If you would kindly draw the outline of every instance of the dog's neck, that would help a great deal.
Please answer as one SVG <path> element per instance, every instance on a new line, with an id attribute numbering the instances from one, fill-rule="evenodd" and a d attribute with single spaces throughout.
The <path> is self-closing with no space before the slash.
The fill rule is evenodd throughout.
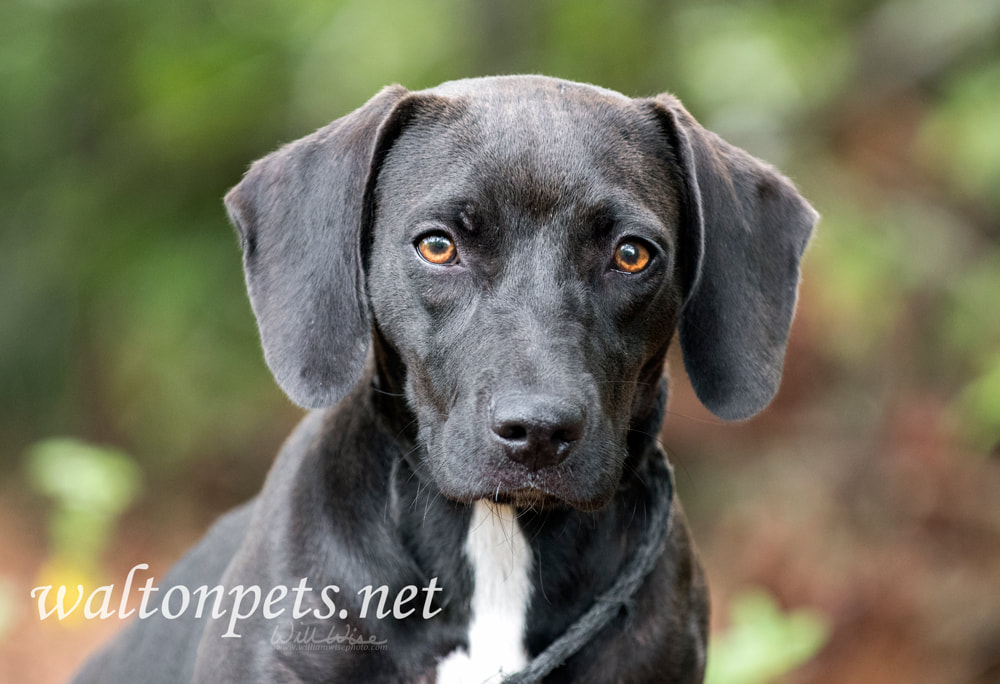
<path id="1" fill-rule="evenodd" d="M 368 371 L 365 376 L 370 383 L 373 406 L 400 443 L 407 451 L 415 447 L 417 435 L 417 421 L 406 399 L 405 390 L 405 365 L 394 347 L 387 342 L 375 325 L 372 336 L 372 352 Z"/>

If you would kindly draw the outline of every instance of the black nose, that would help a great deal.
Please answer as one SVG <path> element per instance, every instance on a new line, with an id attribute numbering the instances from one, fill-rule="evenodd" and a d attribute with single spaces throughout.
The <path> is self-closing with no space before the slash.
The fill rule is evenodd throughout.
<path id="1" fill-rule="evenodd" d="M 558 396 L 538 394 L 510 394 L 493 398 L 492 407 L 492 421 L 491 426 L 494 438 L 502 444 L 509 458 L 534 470 L 558 464 L 569 456 L 576 442 L 583 437 L 585 426 L 585 411 L 582 405 Z"/>

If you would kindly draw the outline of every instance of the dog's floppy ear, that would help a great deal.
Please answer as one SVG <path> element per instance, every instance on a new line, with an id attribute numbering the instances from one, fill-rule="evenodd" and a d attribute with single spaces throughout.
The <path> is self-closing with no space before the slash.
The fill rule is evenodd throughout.
<path id="1" fill-rule="evenodd" d="M 360 378 L 370 342 L 371 317 L 366 299 L 360 249 L 364 223 L 368 215 L 369 176 L 376 174 L 383 139 L 390 136 L 392 113 L 408 92 L 400 86 L 386 88 L 359 109 L 255 162 L 239 184 L 225 196 L 225 206 L 241 240 L 248 293 L 259 327 L 266 361 L 280 386 L 293 401 L 306 408 L 334 405 Z"/>
<path id="2" fill-rule="evenodd" d="M 678 325 L 685 366 L 700 401 L 716 415 L 727 420 L 745 419 L 762 410 L 771 401 L 780 383 L 786 344 L 797 295 L 800 260 L 819 215 L 780 172 L 701 127 L 671 94 L 658 95 L 654 104 L 675 153 L 682 178 L 682 249 L 688 250 L 685 257 L 687 294 Z"/>

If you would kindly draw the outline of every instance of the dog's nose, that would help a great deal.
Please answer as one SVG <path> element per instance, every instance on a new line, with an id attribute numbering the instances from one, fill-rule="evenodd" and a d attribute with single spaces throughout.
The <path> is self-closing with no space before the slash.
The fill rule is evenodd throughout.
<path id="1" fill-rule="evenodd" d="M 585 424 L 584 406 L 557 396 L 537 394 L 512 394 L 494 398 L 492 405 L 492 421 L 491 426 L 494 438 L 502 444 L 509 458 L 534 470 L 558 464 L 568 457 L 577 441 L 584 436 Z"/>

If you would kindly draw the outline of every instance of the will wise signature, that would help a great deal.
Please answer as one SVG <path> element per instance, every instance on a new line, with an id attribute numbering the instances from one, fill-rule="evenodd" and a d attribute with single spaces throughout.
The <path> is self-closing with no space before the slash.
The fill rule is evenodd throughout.
<path id="1" fill-rule="evenodd" d="M 344 624 L 342 632 L 338 633 L 336 627 L 332 627 L 324 634 L 321 628 L 315 625 L 301 625 L 293 621 L 289 620 L 277 625 L 271 635 L 270 643 L 274 646 L 283 646 L 291 644 L 302 645 L 320 644 L 325 645 L 377 646 L 386 644 L 388 640 L 380 640 L 374 635 L 364 636 L 356 629 Z"/>

